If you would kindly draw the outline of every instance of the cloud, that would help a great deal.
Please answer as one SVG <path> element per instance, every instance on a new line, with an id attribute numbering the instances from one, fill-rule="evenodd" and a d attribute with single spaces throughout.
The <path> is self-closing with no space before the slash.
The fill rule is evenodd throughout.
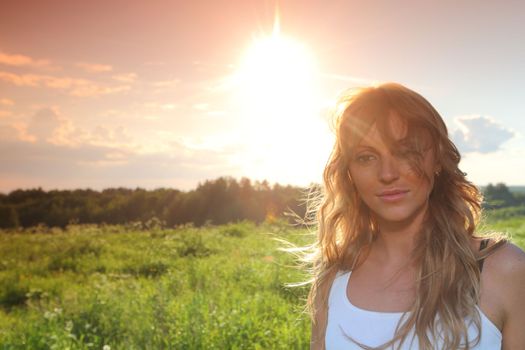
<path id="1" fill-rule="evenodd" d="M 70 95 L 80 97 L 89 97 L 103 95 L 112 94 L 116 94 L 122 92 L 128 91 L 132 88 L 127 85 L 109 86 L 105 86 L 97 84 L 93 82 L 88 83 L 79 85 L 74 88 L 70 90 Z"/>
<path id="2" fill-rule="evenodd" d="M 122 74 L 114 75 L 112 77 L 114 80 L 119 81 L 125 83 L 133 83 L 137 78 L 137 74 L 135 73 L 126 73 Z"/>
<path id="3" fill-rule="evenodd" d="M 10 141 L 14 142 L 39 144 L 43 143 L 58 144 L 66 144 L 71 145 L 72 143 L 64 140 L 64 135 L 68 135 L 68 139 L 80 140 L 79 131 L 75 129 L 71 120 L 62 115 L 57 108 L 50 108 L 46 107 L 40 109 L 30 118 L 29 122 L 15 121 L 8 124 L 0 124 L 0 137 L 5 141 Z M 71 135 L 75 133 L 77 135 Z"/>
<path id="4" fill-rule="evenodd" d="M 42 76 L 31 74 L 26 74 L 20 75 L 8 72 L 4 72 L 0 71 L 0 79 L 17 86 L 38 86 L 40 81 L 43 79 Z"/>
<path id="5" fill-rule="evenodd" d="M 15 122 L 8 124 L 0 124 L 0 142 L 25 142 L 32 143 L 36 142 L 36 138 L 27 132 L 27 124 L 19 122 Z"/>
<path id="6" fill-rule="evenodd" d="M 147 141 L 140 145 L 123 126 L 111 127 L 99 125 L 91 130 L 82 129 L 57 108 L 45 107 L 36 111 L 27 122 L 0 123 L 0 167 L 0 191 L 9 191 L 20 187 L 68 188 L 89 187 L 98 189 L 119 186 L 134 187 L 139 186 L 151 188 L 168 186 L 184 189 L 194 187 L 197 181 L 216 177 L 222 175 L 238 174 L 238 165 L 232 165 L 231 158 L 238 150 L 234 147 L 198 146 L 177 138 L 175 134 L 155 137 L 158 142 Z"/>
<path id="7" fill-rule="evenodd" d="M 103 123 L 92 129 L 85 129 L 72 118 L 57 108 L 44 107 L 37 110 L 25 123 L 13 124 L 2 127 L 0 122 L 0 168 L 0 190 L 4 192 L 23 187 L 64 188 L 89 187 L 99 189 L 118 186 L 133 187 L 139 186 L 150 188 L 169 186 L 184 189 L 194 187 L 198 181 L 225 175 L 239 176 L 249 174 L 245 168 L 253 166 L 238 156 L 243 146 L 237 142 L 234 146 L 229 136 L 213 138 L 203 135 L 200 140 L 194 139 L 177 129 L 171 134 L 162 135 L 152 134 L 147 130 L 132 136 L 123 126 L 111 127 Z M 168 132 L 169 128 L 162 130 Z"/>
<path id="8" fill-rule="evenodd" d="M 46 87 L 54 89 L 64 90 L 70 95 L 78 97 L 89 97 L 101 95 L 112 94 L 127 91 L 132 88 L 128 85 L 123 85 L 109 86 L 101 84 L 91 80 L 66 77 L 58 77 L 49 75 L 33 74 L 18 74 L 0 71 L 0 79 L 17 86 L 38 87 Z"/>
<path id="9" fill-rule="evenodd" d="M 153 82 L 152 85 L 155 87 L 165 87 L 169 88 L 178 86 L 180 84 L 181 80 L 179 79 L 173 79 L 171 80 L 166 80 Z"/>
<path id="10" fill-rule="evenodd" d="M 72 119 L 62 114 L 58 108 L 42 108 L 33 115 L 29 124 L 26 129 L 28 135 L 38 142 L 43 142 L 59 146 L 77 147 L 83 144 L 91 144 L 90 140 L 92 139 L 93 132 L 75 126 Z"/>
<path id="11" fill-rule="evenodd" d="M 72 119 L 62 114 L 58 108 L 45 107 L 37 110 L 27 123 L 18 121 L 8 124 L 0 125 L 1 131 L 0 136 L 15 142 L 21 142 L 43 144 L 51 144 L 56 146 L 79 147 L 83 145 L 110 147 L 114 147 L 122 149 L 136 149 L 138 147 L 126 129 L 122 126 L 110 127 L 99 125 L 91 130 L 86 130 L 75 125 Z"/>
<path id="12" fill-rule="evenodd" d="M 109 147 L 116 147 L 120 149 L 132 149 L 137 147 L 133 139 L 126 128 L 119 126 L 112 128 L 100 125 L 97 125 L 93 131 L 89 134 L 89 138 L 84 141 L 92 145 L 102 146 Z"/>
<path id="13" fill-rule="evenodd" d="M 83 62 L 79 62 L 74 65 L 90 73 L 92 73 L 109 72 L 113 70 L 113 67 L 111 65 L 99 64 L 89 63 Z"/>
<path id="14" fill-rule="evenodd" d="M 217 150 L 191 149 L 180 143 L 174 142 L 170 144 L 170 149 L 162 152 L 141 153 L 138 149 L 127 149 L 114 144 L 98 145 L 93 142 L 95 136 L 86 138 L 85 142 L 74 145 L 58 144 L 45 141 L 25 142 L 13 137 L 4 139 L 4 135 L 15 134 L 13 126 L 5 127 L 0 126 L 0 161 L 3 165 L 0 169 L 0 191 L 9 191 L 20 187 L 69 188 L 89 187 L 98 189 L 123 186 L 128 187 L 138 186 L 152 188 L 170 186 L 185 189 L 195 185 L 196 181 L 212 178 L 222 175 L 236 173 L 228 163 L 229 153 Z M 38 118 L 47 129 L 40 130 L 40 136 L 44 136 L 57 130 L 57 117 L 48 111 L 38 113 Z M 106 138 L 118 137 L 118 131 L 112 133 L 99 128 L 97 137 Z"/>
<path id="15" fill-rule="evenodd" d="M 452 138 L 456 145 L 460 151 L 466 153 L 470 152 L 489 153 L 497 151 L 507 141 L 515 136 L 515 132 L 500 124 L 494 119 L 490 117 L 477 115 L 456 117 L 455 121 L 458 127 L 452 134 Z"/>
<path id="16" fill-rule="evenodd" d="M 142 105 L 142 106 L 147 109 L 159 111 L 171 111 L 181 107 L 180 106 L 174 103 L 165 103 L 151 102 L 147 102 Z"/>
<path id="17" fill-rule="evenodd" d="M 30 135 L 32 140 L 37 141 L 51 141 L 56 129 L 57 131 L 65 121 L 64 119 L 60 117 L 56 111 L 50 108 L 45 108 L 38 111 L 32 116 L 30 124 L 26 128 L 27 133 Z"/>
<path id="18" fill-rule="evenodd" d="M 0 51 L 0 64 L 11 66 L 20 67 L 25 66 L 41 68 L 42 67 L 47 67 L 51 64 L 48 60 L 34 59 L 28 56 L 17 54 L 7 54 Z"/>
<path id="19" fill-rule="evenodd" d="M 10 99 L 6 98 L 1 98 L 0 101 L 0 105 L 8 106 L 12 106 L 14 105 L 14 101 Z"/>
<path id="20" fill-rule="evenodd" d="M 112 109 L 114 108 L 110 109 L 100 112 L 100 116 L 107 117 L 118 117 L 126 114 L 124 113 L 126 112 L 116 109 Z"/>
<path id="21" fill-rule="evenodd" d="M 179 87 L 181 83 L 181 79 L 172 79 L 170 80 L 165 80 L 152 82 L 151 84 L 152 88 L 153 86 L 152 93 L 157 94 L 170 91 L 177 87 Z"/>
<path id="22" fill-rule="evenodd" d="M 8 117 L 12 115 L 12 112 L 11 111 L 1 110 L 0 111 L 0 118 L 3 118 Z"/>

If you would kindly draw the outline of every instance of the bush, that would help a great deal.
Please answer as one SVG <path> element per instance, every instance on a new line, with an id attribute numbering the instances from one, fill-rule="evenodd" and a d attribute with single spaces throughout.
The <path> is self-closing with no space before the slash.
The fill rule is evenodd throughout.
<path id="1" fill-rule="evenodd" d="M 243 221 L 242 222 L 232 223 L 225 225 L 221 226 L 219 232 L 223 235 L 229 237 L 245 237 L 251 232 L 255 230 L 255 226 L 251 222 Z"/>
<path id="2" fill-rule="evenodd" d="M 0 280 L 0 285 L 2 285 L 2 289 L 0 289 L 0 304 L 8 310 L 16 306 L 25 305 L 28 298 L 29 286 L 25 283 L 20 280 L 20 276 L 13 276 L 1 281 Z"/>
<path id="3" fill-rule="evenodd" d="M 178 240 L 178 245 L 176 249 L 177 255 L 180 257 L 186 257 L 190 256 L 195 257 L 204 257 L 213 253 L 212 249 L 207 246 L 205 242 L 201 233 L 197 231 L 195 232 L 185 232 L 181 234 Z"/>

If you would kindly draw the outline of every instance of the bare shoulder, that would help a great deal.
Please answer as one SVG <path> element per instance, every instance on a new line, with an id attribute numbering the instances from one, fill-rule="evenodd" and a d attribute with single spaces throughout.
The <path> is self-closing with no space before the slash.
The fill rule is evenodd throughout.
<path id="1" fill-rule="evenodd" d="M 485 259 L 485 264 L 487 265 L 487 269 L 491 269 L 491 274 L 494 274 L 507 281 L 510 282 L 509 278 L 525 279 L 525 252 L 520 248 L 511 242 L 507 242 L 497 249 Z"/>
<path id="2" fill-rule="evenodd" d="M 525 252 L 514 244 L 507 242 L 495 250 L 485 259 L 485 265 L 482 275 L 482 285 L 485 284 L 484 289 L 482 286 L 482 297 L 485 289 L 486 301 L 484 304 L 489 315 L 502 332 L 503 340 L 503 345 L 502 349 L 525 349 L 525 334 L 522 330 L 522 326 L 525 322 L 525 283 Z"/>
<path id="3" fill-rule="evenodd" d="M 486 257 L 483 272 L 487 278 L 490 282 L 490 287 L 491 293 L 495 293 L 506 307 L 513 307 L 512 303 L 518 299 L 525 297 L 525 253 L 521 248 L 510 242 L 505 242 L 502 246 L 493 251 L 490 255 Z M 519 300 L 520 304 L 523 301 Z"/>

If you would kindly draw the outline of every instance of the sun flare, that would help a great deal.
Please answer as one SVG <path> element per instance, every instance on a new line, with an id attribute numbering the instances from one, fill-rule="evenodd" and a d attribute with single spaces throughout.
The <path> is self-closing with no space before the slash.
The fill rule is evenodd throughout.
<path id="1" fill-rule="evenodd" d="M 322 99 L 319 92 L 318 72 L 315 57 L 308 47 L 299 41 L 282 35 L 277 25 L 272 35 L 256 38 L 243 56 L 236 75 L 237 96 L 241 114 L 239 125 L 246 140 L 245 158 L 239 161 L 256 176 L 260 175 L 267 178 L 278 169 L 282 172 L 291 169 L 288 174 L 291 182 L 301 173 L 303 177 L 305 172 L 321 172 L 313 165 L 325 158 L 325 150 L 310 141 L 314 138 L 318 140 L 322 137 L 320 112 Z"/>
<path id="2" fill-rule="evenodd" d="M 289 113 L 298 107 L 298 102 L 312 99 L 315 88 L 314 84 L 315 76 L 315 62 L 313 56 L 306 46 L 290 38 L 282 36 L 277 32 L 271 36 L 257 39 L 247 51 L 243 58 L 239 71 L 239 85 L 244 104 L 248 105 L 252 111 L 254 106 L 268 117 L 273 119 Z"/>

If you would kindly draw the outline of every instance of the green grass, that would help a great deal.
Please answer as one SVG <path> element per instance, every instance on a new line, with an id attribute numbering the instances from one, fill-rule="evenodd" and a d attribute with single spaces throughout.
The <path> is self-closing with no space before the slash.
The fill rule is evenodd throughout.
<path id="1" fill-rule="evenodd" d="M 36 227 L 22 232 L 4 231 L 0 233 L 0 349 L 101 349 L 106 345 L 113 349 L 306 349 L 309 345 L 309 319 L 302 311 L 308 287 L 286 288 L 286 283 L 303 281 L 308 277 L 295 268 L 292 256 L 277 249 L 282 245 L 275 237 L 303 245 L 312 239 L 303 231 L 290 229 L 280 224 L 256 226 L 247 222 L 225 226 L 196 228 L 188 226 L 170 230 L 153 229 L 146 231 L 129 226 L 70 226 L 65 230 Z M 488 228 L 509 232 L 518 246 L 525 247 L 525 217 L 492 221 Z"/>
<path id="2" fill-rule="evenodd" d="M 511 241 L 525 250 L 525 216 L 518 217 L 514 216 L 509 217 L 511 218 L 489 218 L 490 222 L 488 229 L 498 232 L 504 233 L 508 235 Z"/>
<path id="3" fill-rule="evenodd" d="M 121 226 L 102 227 L 88 226 L 70 226 L 67 230 L 50 232 L 42 227 L 37 234 L 5 232 L 0 235 L 0 344 L 2 349 L 102 349 L 105 344 L 114 349 L 274 349 L 307 348 L 309 339 L 308 318 L 301 312 L 307 291 L 306 287 L 286 288 L 285 283 L 303 281 L 306 277 L 293 267 L 292 257 L 277 250 L 279 244 L 274 237 L 305 243 L 304 232 L 290 231 L 280 225 L 265 225 L 257 227 L 249 223 L 203 228 L 184 227 L 172 230 L 135 231 Z"/>

